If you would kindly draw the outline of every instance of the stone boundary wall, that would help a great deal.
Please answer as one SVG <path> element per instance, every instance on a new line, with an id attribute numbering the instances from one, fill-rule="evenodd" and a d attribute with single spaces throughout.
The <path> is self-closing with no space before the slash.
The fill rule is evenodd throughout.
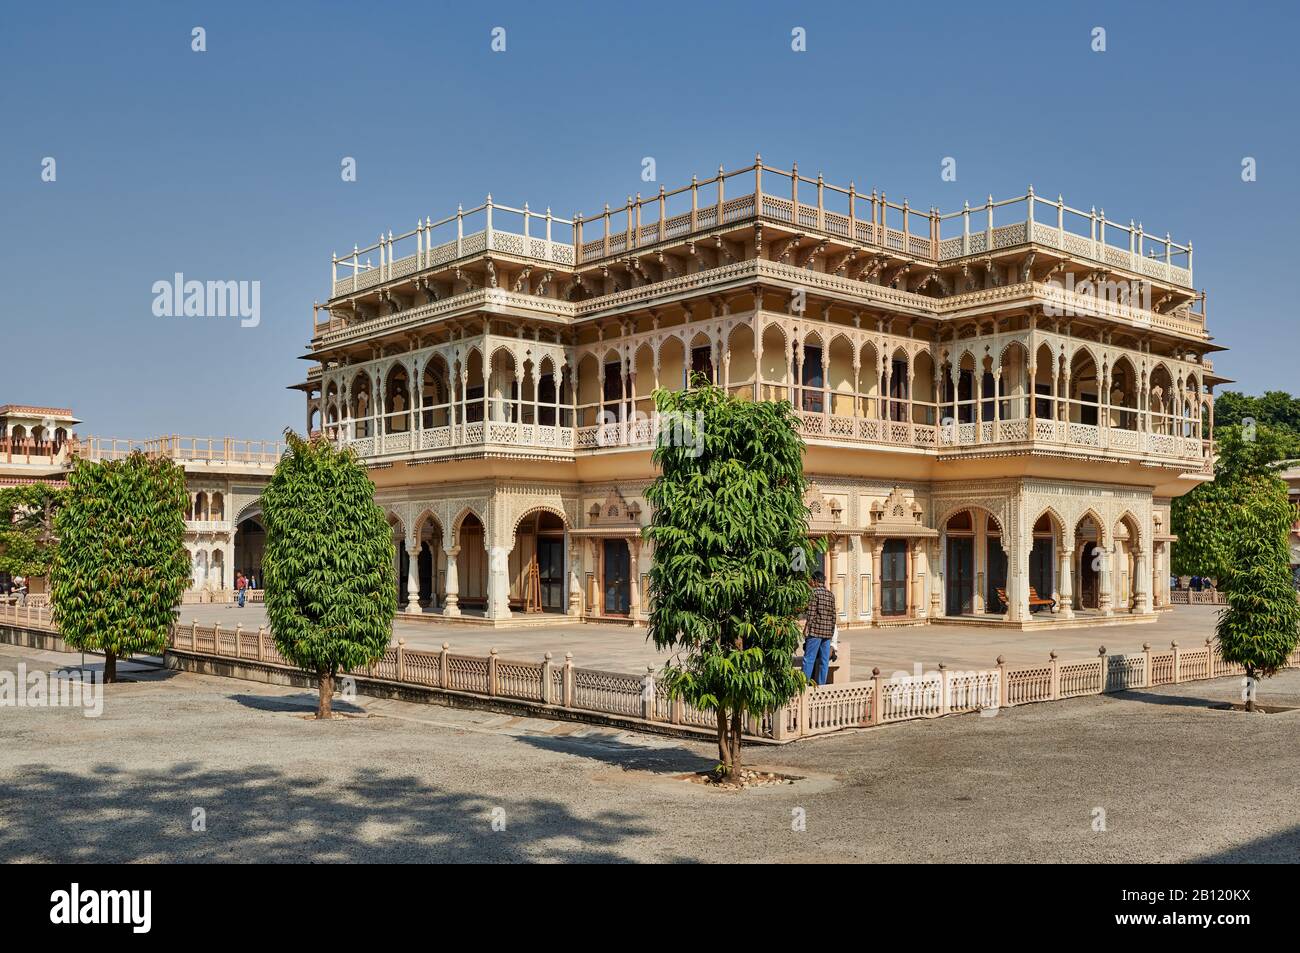
<path id="1" fill-rule="evenodd" d="M 1061 660 L 1052 651 L 1046 663 L 1008 667 L 1000 656 L 992 669 L 953 671 L 943 665 L 922 674 L 883 676 L 877 668 L 869 680 L 811 688 L 777 712 L 748 716 L 745 737 L 756 742 L 781 743 L 842 730 L 970 712 L 987 713 L 1019 705 L 1246 674 L 1243 667 L 1224 662 L 1210 638 L 1202 645 L 1185 649 L 1175 642 L 1167 649 L 1108 655 L 1103 647 L 1093 658 Z M 558 664 L 549 652 L 539 661 L 503 659 L 494 650 L 486 656 L 453 653 L 446 642 L 440 652 L 408 650 L 401 639 L 370 667 L 350 673 L 359 694 L 486 709 L 710 739 L 717 737 L 714 715 L 671 698 L 651 667 L 642 675 L 578 668 L 569 652 Z M 173 626 L 164 663 L 171 668 L 314 689 L 315 677 L 291 665 L 280 654 L 267 627 L 250 630 L 193 624 Z M 0 628 L 5 641 L 29 645 L 17 638 L 60 642 L 47 609 L 0 607 Z M 1288 667 L 1300 667 L 1299 648 Z"/>

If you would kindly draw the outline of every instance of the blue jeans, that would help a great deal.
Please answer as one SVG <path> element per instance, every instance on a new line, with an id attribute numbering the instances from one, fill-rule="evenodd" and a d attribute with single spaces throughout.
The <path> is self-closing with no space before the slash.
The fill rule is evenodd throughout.
<path id="1" fill-rule="evenodd" d="M 238 606 L 242 608 L 245 604 L 246 594 L 246 589 L 240 589 L 238 596 Z"/>
<path id="2" fill-rule="evenodd" d="M 807 637 L 804 644 L 804 650 L 803 673 L 817 684 L 822 685 L 826 684 L 828 675 L 829 659 L 831 648 L 831 640 L 827 638 Z M 817 669 L 814 676 L 814 665 Z"/>

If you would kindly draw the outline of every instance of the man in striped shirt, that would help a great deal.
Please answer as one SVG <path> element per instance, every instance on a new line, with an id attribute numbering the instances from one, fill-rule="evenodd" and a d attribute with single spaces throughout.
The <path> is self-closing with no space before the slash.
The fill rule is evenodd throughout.
<path id="1" fill-rule="evenodd" d="M 809 604 L 805 616 L 805 636 L 803 670 L 805 677 L 823 686 L 827 682 L 829 664 L 836 627 L 836 607 L 833 595 L 825 585 L 825 574 L 818 569 L 812 576 L 813 582 Z"/>

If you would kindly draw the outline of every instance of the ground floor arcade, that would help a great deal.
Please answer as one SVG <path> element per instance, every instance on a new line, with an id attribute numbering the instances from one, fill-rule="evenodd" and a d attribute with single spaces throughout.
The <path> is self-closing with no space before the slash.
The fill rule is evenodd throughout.
<path id="1" fill-rule="evenodd" d="M 1169 603 L 1168 505 L 1146 488 L 1024 478 L 966 484 L 934 483 L 900 484 L 813 475 L 809 485 L 810 535 L 819 540 L 819 558 L 845 627 L 923 624 L 942 620 L 1019 626 L 1148 619 Z M 648 611 L 653 544 L 640 535 L 650 513 L 640 484 L 546 484 L 497 479 L 457 486 L 382 488 L 376 494 L 393 531 L 400 608 L 404 613 L 503 622 L 574 620 L 644 622 Z"/>

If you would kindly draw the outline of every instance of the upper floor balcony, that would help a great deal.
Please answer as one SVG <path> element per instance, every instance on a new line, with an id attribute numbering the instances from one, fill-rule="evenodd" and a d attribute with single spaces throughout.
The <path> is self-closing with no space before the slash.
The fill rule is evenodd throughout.
<path id="1" fill-rule="evenodd" d="M 1116 221 L 1094 206 L 1086 210 L 1036 194 L 1031 186 L 1023 195 L 941 213 L 937 208 L 920 209 L 889 199 L 884 192 L 859 193 L 851 182 L 846 188 L 800 174 L 797 165 L 786 171 L 756 160 L 752 165 L 729 171 L 721 167 L 715 176 L 646 197 L 638 195 L 593 217 L 566 219 L 494 203 L 490 196 L 481 206 L 437 220 L 417 219 L 417 228 L 395 235 L 391 230 L 374 243 L 332 260 L 331 299 L 355 294 L 429 271 L 492 255 L 574 271 L 747 227 L 769 225 L 781 231 L 940 268 L 1035 247 L 1062 257 L 1180 289 L 1193 288 L 1193 247 L 1147 231 L 1140 223 Z"/>
<path id="2" fill-rule="evenodd" d="M 809 445 L 886 449 L 950 459 L 986 455 L 1044 454 L 1206 471 L 1211 461 L 1213 365 L 1083 339 L 1032 327 L 986 336 L 936 340 L 757 311 L 577 344 L 491 333 L 324 370 L 312 408 L 325 432 L 373 463 L 507 456 L 558 459 L 652 448 L 664 424 L 655 414 L 653 395 L 658 388 L 682 388 L 699 372 L 737 397 L 791 402 Z"/>

